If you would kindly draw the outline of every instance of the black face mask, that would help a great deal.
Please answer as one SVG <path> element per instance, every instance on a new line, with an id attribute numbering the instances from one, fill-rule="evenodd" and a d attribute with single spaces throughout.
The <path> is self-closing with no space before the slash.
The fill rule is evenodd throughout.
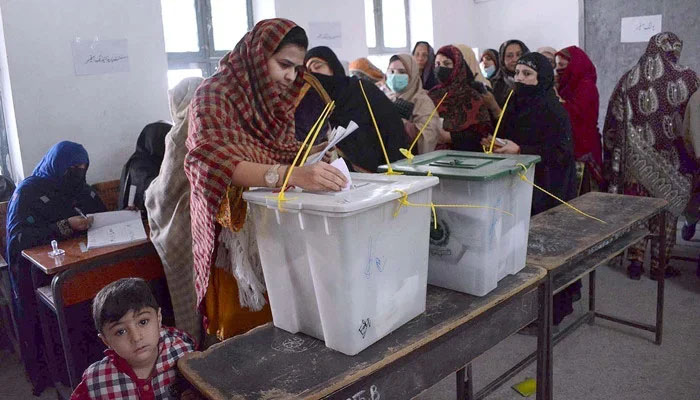
<path id="1" fill-rule="evenodd" d="M 452 73 L 453 68 L 452 68 L 441 66 L 435 68 L 434 72 L 437 79 L 440 83 L 444 83 L 448 81 Z"/>
<path id="2" fill-rule="evenodd" d="M 64 183 L 67 189 L 68 189 L 72 192 L 76 192 L 82 189 L 86 184 L 86 169 L 82 168 L 70 167 L 66 172 L 64 176 Z"/>
<path id="3" fill-rule="evenodd" d="M 514 92 L 520 96 L 532 96 L 536 94 L 537 94 L 538 90 L 539 90 L 538 85 L 527 85 L 520 82 L 515 82 L 514 85 Z"/>

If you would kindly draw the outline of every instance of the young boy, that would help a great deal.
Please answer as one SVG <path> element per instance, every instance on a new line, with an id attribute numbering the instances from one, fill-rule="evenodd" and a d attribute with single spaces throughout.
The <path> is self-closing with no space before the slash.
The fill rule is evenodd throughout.
<path id="1" fill-rule="evenodd" d="M 125 278 L 111 283 L 100 290 L 93 302 L 93 316 L 98 335 L 108 348 L 105 352 L 106 357 L 87 368 L 83 375 L 82 380 L 71 396 L 71 400 L 94 399 L 173 399 L 178 397 L 176 393 L 171 393 L 171 388 L 177 377 L 176 365 L 179 358 L 195 349 L 195 341 L 187 334 L 174 328 L 161 326 L 161 311 L 147 283 L 141 278 Z"/>

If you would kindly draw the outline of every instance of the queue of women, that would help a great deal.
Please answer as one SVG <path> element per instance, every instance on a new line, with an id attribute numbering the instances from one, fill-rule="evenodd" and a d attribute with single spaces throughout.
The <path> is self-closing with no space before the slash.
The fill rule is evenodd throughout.
<path id="1" fill-rule="evenodd" d="M 677 62 L 683 44 L 676 35 L 666 32 L 653 36 L 639 62 L 623 75 L 609 103 L 602 139 L 598 126 L 599 95 L 596 86 L 596 68 L 583 50 L 574 45 L 560 50 L 545 47 L 534 53 L 520 40 L 508 40 L 497 49 L 486 49 L 479 59 L 468 45 L 445 45 L 435 51 L 428 42 L 417 42 L 411 54 L 392 55 L 386 72 L 376 68 L 367 58 L 350 61 L 347 72 L 331 48 L 310 48 L 303 28 L 286 19 L 261 20 L 220 62 L 217 72 L 209 78 L 188 78 L 170 91 L 173 124 L 154 152 L 141 151 L 138 157 L 157 157 L 161 172 L 153 176 L 130 168 L 151 163 L 133 161 L 126 176 L 138 182 L 136 197 L 148 212 L 151 237 L 165 268 L 177 326 L 202 339 L 204 332 L 223 340 L 271 320 L 255 237 L 241 193 L 251 187 L 280 187 L 305 137 L 329 101 L 336 103 L 327 123 L 333 128 L 355 122 L 360 127 L 319 163 L 293 168 L 288 183 L 305 190 L 340 191 L 347 178 L 327 161 L 341 156 L 352 171 L 372 173 L 386 161 L 363 94 L 367 95 L 390 162 L 402 159 L 401 148 L 408 148 L 421 131 L 413 153 L 426 153 L 439 149 L 478 151 L 491 144 L 497 121 L 502 118 L 493 152 L 499 154 L 537 154 L 543 158 L 536 168 L 535 183 L 565 201 L 592 190 L 665 198 L 671 203 L 667 244 L 675 239 L 676 219 L 683 214 L 697 215 L 697 183 L 698 125 L 683 123 L 689 101 L 698 88 L 698 75 Z M 17 187 L 9 206 L 7 260 L 10 265 L 15 302 L 24 316 L 36 315 L 36 299 L 31 290 L 28 262 L 19 255 L 22 250 L 45 243 L 55 232 L 65 238 L 88 229 L 90 222 L 75 218 L 74 204 L 88 212 L 105 209 L 84 181 L 89 162 L 87 151 L 81 145 L 63 141 L 52 148 L 29 177 Z M 38 323 L 22 322 L 22 345 L 37 354 L 44 351 Z M 556 307 L 555 324 L 570 312 L 580 286 L 574 284 L 561 295 Z M 534 191 L 532 215 L 560 204 L 548 195 Z M 640 278 L 643 248 L 630 252 L 630 277 Z M 43 367 L 38 355 L 27 368 L 35 384 L 40 384 Z M 650 276 L 655 278 L 661 253 L 653 247 Z M 311 145 L 323 149 L 322 137 Z"/>

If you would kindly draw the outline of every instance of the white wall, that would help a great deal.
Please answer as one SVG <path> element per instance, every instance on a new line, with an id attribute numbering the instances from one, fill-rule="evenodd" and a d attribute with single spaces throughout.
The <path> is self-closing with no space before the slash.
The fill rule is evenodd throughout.
<path id="1" fill-rule="evenodd" d="M 533 51 L 542 46 L 550 46 L 558 49 L 579 44 L 579 0 L 489 0 L 475 4 L 473 0 L 433 0 L 433 13 L 436 48 L 442 45 L 453 43 L 463 43 L 482 50 L 486 48 L 498 48 L 502 42 L 511 39 L 520 39 Z"/>
<path id="2" fill-rule="evenodd" d="M 169 120 L 167 89 L 167 59 L 165 55 L 160 1 L 128 0 L 0 0 L 6 52 L 0 58 L 5 58 L 8 79 L 2 81 L 4 90 L 7 84 L 11 85 L 12 102 L 4 102 L 6 119 L 16 121 L 16 128 L 10 127 L 10 144 L 15 155 L 21 154 L 21 162 L 13 161 L 22 168 L 25 176 L 30 174 L 47 149 L 60 140 L 71 140 L 83 144 L 89 152 L 91 162 L 87 181 L 94 182 L 119 178 L 123 164 L 134 150 L 137 137 L 145 124 L 162 119 Z M 83 76 L 74 75 L 71 42 L 77 38 L 128 39 L 130 72 Z"/>
<path id="3" fill-rule="evenodd" d="M 276 17 L 290 19 L 307 30 L 310 22 L 341 22 L 342 46 L 333 48 L 341 61 L 351 61 L 357 58 L 367 56 L 367 52 L 364 11 L 364 0 L 326 0 L 322 1 L 316 0 L 276 0 Z M 309 46 L 313 47 L 313 38 Z"/>

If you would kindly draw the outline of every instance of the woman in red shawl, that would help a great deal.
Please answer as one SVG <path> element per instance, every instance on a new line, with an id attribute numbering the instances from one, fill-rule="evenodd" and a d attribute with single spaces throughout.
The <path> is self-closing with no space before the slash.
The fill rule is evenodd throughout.
<path id="1" fill-rule="evenodd" d="M 661 257 L 668 257 L 675 243 L 677 218 L 683 211 L 690 198 L 692 182 L 692 170 L 694 155 L 689 155 L 684 146 L 681 127 L 686 106 L 690 97 L 699 87 L 697 74 L 689 68 L 678 64 L 683 42 L 673 33 L 664 32 L 652 37 L 644 54 L 636 65 L 620 79 L 609 102 L 604 129 L 605 161 L 605 175 L 608 182 L 608 192 L 662 198 L 669 202 L 666 228 L 666 254 L 661 255 L 657 241 L 653 241 L 651 256 L 651 278 L 658 278 L 658 268 Z M 645 245 L 643 241 L 627 253 L 631 263 L 627 270 L 631 278 L 637 279 L 641 277 Z M 673 268 L 666 268 L 666 276 L 678 275 L 678 271 Z M 660 228 L 654 221 L 649 228 L 658 235 Z"/>
<path id="2" fill-rule="evenodd" d="M 569 115 L 573 131 L 574 155 L 576 160 L 585 164 L 584 179 L 579 192 L 584 193 L 591 190 L 591 177 L 599 186 L 603 186 L 602 165 L 602 152 L 601 135 L 598 128 L 599 94 L 596 85 L 597 75 L 595 67 L 583 50 L 576 46 L 570 46 L 556 53 L 556 58 L 558 78 L 558 93 Z"/>
<path id="3" fill-rule="evenodd" d="M 435 60 L 435 74 L 439 84 L 431 89 L 428 94 L 436 106 L 440 101 L 445 93 L 449 93 L 438 110 L 439 115 L 444 121 L 438 143 L 455 150 L 474 151 L 482 151 L 480 140 L 492 133 L 492 127 L 488 110 L 483 98 L 487 88 L 475 81 L 474 74 L 467 65 L 460 50 L 454 46 L 448 45 L 440 48 L 437 53 Z"/>
<path id="4" fill-rule="evenodd" d="M 206 298 L 204 313 L 209 323 L 208 332 L 222 339 L 244 332 L 271 319 L 264 295 L 265 291 L 253 228 L 246 220 L 247 208 L 241 193 L 249 187 L 279 187 L 290 164 L 302 144 L 295 138 L 294 105 L 304 82 L 299 68 L 303 63 L 308 41 L 304 30 L 292 22 L 284 19 L 262 20 L 241 39 L 232 51 L 222 58 L 217 73 L 203 82 L 194 95 L 190 107 L 190 120 L 185 168 L 191 187 L 191 208 L 195 286 L 198 306 Z M 290 184 L 309 190 L 340 190 L 346 181 L 342 173 L 324 162 L 296 168 L 290 178 Z"/>

